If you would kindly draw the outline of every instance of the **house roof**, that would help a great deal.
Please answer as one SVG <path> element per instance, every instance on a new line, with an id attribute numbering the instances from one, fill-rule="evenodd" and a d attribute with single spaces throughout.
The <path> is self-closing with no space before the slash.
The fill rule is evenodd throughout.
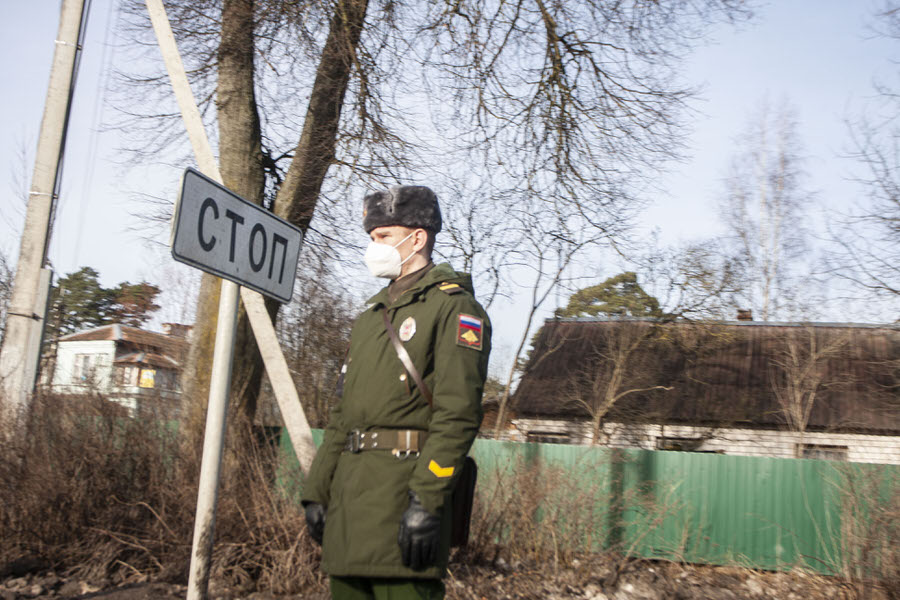
<path id="1" fill-rule="evenodd" d="M 511 406 L 522 417 L 588 419 L 588 405 L 599 406 L 608 398 L 616 396 L 606 420 L 774 428 L 787 428 L 790 424 L 786 408 L 799 405 L 791 393 L 818 380 L 806 427 L 810 430 L 860 431 L 900 434 L 900 327 L 845 323 L 670 322 L 636 319 L 583 318 L 548 320 L 538 336 Z M 618 385 L 609 384 L 616 376 L 620 381 Z"/>
<path id="2" fill-rule="evenodd" d="M 123 360 L 132 354 L 142 351 L 148 356 L 160 357 L 163 362 L 155 366 L 176 366 L 182 362 L 188 348 L 188 343 L 183 337 L 171 336 L 119 324 L 111 324 L 67 335 L 60 338 L 59 342 L 94 341 L 117 341 L 117 347 L 122 349 L 126 352 L 116 357 L 116 362 L 131 362 Z"/>
<path id="3" fill-rule="evenodd" d="M 143 366 L 152 366 L 166 368 L 179 368 L 179 363 L 169 356 L 156 353 L 139 351 L 141 352 L 134 352 L 116 357 L 114 364 L 131 364 Z"/>

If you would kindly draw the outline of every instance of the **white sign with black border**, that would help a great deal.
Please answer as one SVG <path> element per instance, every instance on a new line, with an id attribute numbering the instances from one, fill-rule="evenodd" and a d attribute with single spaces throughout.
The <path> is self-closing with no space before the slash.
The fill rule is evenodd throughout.
<path id="1" fill-rule="evenodd" d="M 173 216 L 171 248 L 174 259 L 235 282 L 286 303 L 291 299 L 303 234 L 298 228 L 261 207 L 242 198 L 217 182 L 191 168 L 187 168 L 182 178 L 181 192 Z"/>

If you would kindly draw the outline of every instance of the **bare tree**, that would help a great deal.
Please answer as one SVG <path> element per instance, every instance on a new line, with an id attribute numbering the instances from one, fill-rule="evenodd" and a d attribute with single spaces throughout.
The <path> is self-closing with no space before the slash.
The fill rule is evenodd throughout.
<path id="1" fill-rule="evenodd" d="M 720 204 L 721 216 L 732 241 L 746 265 L 746 282 L 743 302 L 765 321 L 784 315 L 796 300 L 801 287 L 799 282 L 800 262 L 807 245 L 805 219 L 812 195 L 804 188 L 801 152 L 794 110 L 784 103 L 774 108 L 765 100 L 740 141 L 740 149 L 733 159 L 726 183 L 726 193 Z"/>
<path id="2" fill-rule="evenodd" d="M 12 231 L 20 231 L 23 225 L 29 196 L 29 179 L 30 169 L 33 164 L 32 156 L 33 152 L 24 138 L 16 141 L 16 150 L 15 161 L 10 167 L 9 173 L 10 179 L 10 190 L 16 201 L 4 203 L 0 211 L 0 219 L 5 227 Z"/>
<path id="3" fill-rule="evenodd" d="M 154 323 L 158 325 L 165 322 L 193 325 L 195 318 L 195 311 L 201 276 L 197 270 L 173 261 L 170 256 L 163 256 L 153 271 L 153 279 L 161 291 L 158 299 L 160 308 L 154 316 Z"/>
<path id="4" fill-rule="evenodd" d="M 308 230 L 326 171 L 334 163 L 341 113 L 352 70 L 359 64 L 358 48 L 368 4 L 366 0 L 342 0 L 327 8 L 312 5 L 302 8 L 292 3 L 257 3 L 252 0 L 227 0 L 205 3 L 170 3 L 168 8 L 184 54 L 199 67 L 192 74 L 206 110 L 215 98 L 220 168 L 225 184 L 249 201 L 270 206 L 275 213 Z M 259 80 L 256 64 L 257 53 L 271 59 L 264 51 L 279 47 L 281 56 L 289 55 L 284 35 L 325 21 L 328 33 L 319 49 L 319 64 L 308 100 L 306 116 L 294 147 L 275 157 L 264 142 L 257 87 Z M 185 370 L 184 395 L 189 404 L 184 412 L 195 431 L 200 431 L 207 398 L 220 283 L 216 278 L 205 274 L 201 282 L 193 341 Z M 246 316 L 242 309 L 237 330 L 232 392 L 241 415 L 252 418 L 255 413 L 263 366 Z M 178 124 L 169 119 L 169 128 L 153 138 L 157 152 L 171 142 Z M 130 9 L 139 26 L 147 27 L 142 6 L 135 2 Z M 302 37 L 295 40 L 303 50 L 311 50 L 318 40 Z M 157 76 L 138 78 L 140 83 L 158 83 L 165 80 Z M 290 167 L 284 171 L 277 162 L 290 157 Z M 274 319 L 278 305 L 268 302 L 269 311 Z"/>
<path id="5" fill-rule="evenodd" d="M 279 314 L 278 335 L 308 420 L 313 427 L 324 427 L 331 408 L 339 397 L 337 389 L 341 367 L 349 351 L 350 331 L 357 307 L 329 274 L 326 263 L 320 262 L 312 268 L 304 269 L 298 276 L 296 297 Z"/>
<path id="6" fill-rule="evenodd" d="M 464 178 L 457 181 L 449 181 L 443 188 L 443 196 L 454 200 L 445 203 L 443 210 L 444 227 L 435 249 L 436 255 L 448 261 L 461 271 L 473 274 L 476 278 L 476 295 L 485 308 L 489 308 L 498 297 L 508 296 L 510 289 L 507 273 L 514 260 L 513 251 L 517 245 L 519 229 L 511 229 L 509 214 L 503 207 L 511 204 L 503 191 L 493 187 L 490 181 L 474 180 Z"/>
<path id="7" fill-rule="evenodd" d="M 693 322 L 688 326 L 690 318 L 714 313 L 733 290 L 733 275 L 726 259 L 723 264 L 716 264 L 704 246 L 692 245 L 680 252 L 671 252 L 667 257 L 672 261 L 664 269 L 658 262 L 655 266 L 656 287 L 664 290 L 664 296 L 668 301 L 668 310 L 662 310 L 660 301 L 646 292 L 638 285 L 635 273 L 627 272 L 608 279 L 603 284 L 588 287 L 573 294 L 566 309 L 556 312 L 561 316 L 606 315 L 609 321 L 599 326 L 602 333 L 592 344 L 591 356 L 586 357 L 585 366 L 573 383 L 573 398 L 591 417 L 592 444 L 601 443 L 605 419 L 617 404 L 628 396 L 656 391 L 672 391 L 675 374 L 669 371 L 666 359 L 675 347 L 682 356 L 708 354 L 722 336 L 705 335 L 717 326 L 711 323 Z"/>
<path id="8" fill-rule="evenodd" d="M 14 272 L 14 268 L 3 251 L 0 247 L 0 342 L 2 342 L 5 332 L 5 328 L 11 295 Z"/>
<path id="9" fill-rule="evenodd" d="M 876 84 L 877 97 L 865 109 L 864 114 L 849 125 L 852 146 L 849 157 L 858 162 L 863 172 L 856 178 L 866 192 L 866 197 L 848 214 L 838 215 L 835 220 L 836 224 L 830 228 L 833 249 L 826 258 L 828 271 L 851 283 L 854 289 L 867 297 L 882 297 L 895 301 L 900 295 L 900 95 L 894 85 Z M 900 41 L 900 4 L 892 0 L 884 2 L 879 12 L 876 33 Z M 850 294 L 859 299 L 859 294 Z"/>
<path id="10" fill-rule="evenodd" d="M 570 383 L 572 402 L 589 413 L 592 444 L 603 442 L 603 427 L 609 414 L 627 397 L 638 394 L 644 397 L 653 392 L 670 392 L 682 373 L 673 371 L 670 358 L 676 355 L 684 360 L 676 369 L 685 370 L 687 362 L 713 354 L 726 339 L 715 322 L 699 320 L 717 316 L 739 288 L 739 269 L 730 258 L 716 255 L 716 244 L 692 244 L 678 249 L 652 250 L 639 261 L 650 270 L 649 280 L 664 302 L 644 290 L 634 272 L 626 272 L 610 278 L 600 284 L 586 287 L 572 294 L 566 307 L 556 310 L 557 318 L 590 317 L 602 320 L 588 330 L 577 330 L 584 339 L 566 338 L 566 334 L 558 334 L 558 339 L 543 339 L 539 354 L 531 358 L 526 368 L 533 369 L 564 344 L 582 344 L 584 367 L 576 372 Z"/>
<path id="11" fill-rule="evenodd" d="M 739 256 L 734 255 L 724 244 L 716 240 L 703 240 L 662 248 L 653 248 L 646 254 L 635 261 L 642 272 L 646 287 L 659 302 L 662 314 L 688 320 L 709 319 L 728 319 L 733 318 L 746 282 L 745 265 Z"/>
<path id="12" fill-rule="evenodd" d="M 518 1 L 510 3 L 454 2 L 265 2 L 249 0 L 170 1 L 167 6 L 197 94 L 208 119 L 217 123 L 220 166 L 226 184 L 247 199 L 267 206 L 305 231 L 308 240 L 329 240 L 322 232 L 332 225 L 339 233 L 348 223 L 315 220 L 346 198 L 350 182 L 389 184 L 462 163 L 466 177 L 474 164 L 508 196 L 537 198 L 560 214 L 591 222 L 596 229 L 615 230 L 621 213 L 633 204 L 633 185 L 678 149 L 680 116 L 691 91 L 674 82 L 677 62 L 715 21 L 743 18 L 747 13 L 741 0 L 697 0 L 675 3 L 625 3 Z M 198 303 L 196 333 L 186 372 L 200 377 L 184 383 L 196 422 L 206 396 L 218 287 L 213 278 L 205 276 Z M 240 318 L 233 389 L 242 413 L 253 414 L 262 370 L 245 317 Z M 145 116 L 155 116 L 140 149 L 154 154 L 178 139 L 178 124 L 154 101 L 166 97 L 159 72 L 132 76 L 146 91 Z M 141 5 L 130 5 L 136 38 L 148 41 Z"/>
<path id="13" fill-rule="evenodd" d="M 626 319 L 612 322 L 605 328 L 602 342 L 596 346 L 590 370 L 590 387 L 587 398 L 576 395 L 576 401 L 587 410 L 591 418 L 592 444 L 600 444 L 604 420 L 615 404 L 629 395 L 657 390 L 669 391 L 673 387 L 660 384 L 659 361 L 653 360 L 653 353 L 647 350 L 662 333 L 664 324 Z"/>
<path id="14" fill-rule="evenodd" d="M 799 434 L 799 441 L 795 448 L 795 458 L 803 458 L 803 439 L 813 410 L 822 393 L 830 387 L 851 384 L 848 380 L 840 375 L 831 363 L 844 352 L 850 340 L 846 335 L 830 335 L 827 330 L 823 331 L 813 327 L 797 327 L 781 334 L 770 342 L 777 346 L 770 362 L 772 389 L 789 428 Z"/>
<path id="15" fill-rule="evenodd" d="M 5 227 L 11 231 L 17 231 L 21 229 L 25 214 L 28 198 L 29 182 L 27 174 L 32 163 L 29 150 L 23 139 L 17 143 L 16 160 L 10 169 L 10 191 L 17 200 L 5 203 L 0 211 L 0 219 Z M 10 260 L 8 249 L 0 245 L 0 345 L 3 341 L 15 270 L 14 261 Z"/>
<path id="16" fill-rule="evenodd" d="M 605 230 L 586 227 L 574 227 L 551 208 L 539 204 L 530 206 L 524 201 L 508 215 L 513 219 L 508 226 L 517 233 L 513 237 L 517 242 L 509 251 L 508 256 L 511 268 L 517 270 L 517 277 L 526 283 L 520 284 L 530 297 L 527 315 L 506 378 L 503 392 L 499 400 L 497 419 L 495 425 L 494 436 L 499 437 L 505 425 L 509 400 L 517 373 L 522 367 L 520 360 L 531 333 L 536 315 L 546 301 L 564 281 L 566 271 L 586 250 L 595 248 L 607 239 Z"/>

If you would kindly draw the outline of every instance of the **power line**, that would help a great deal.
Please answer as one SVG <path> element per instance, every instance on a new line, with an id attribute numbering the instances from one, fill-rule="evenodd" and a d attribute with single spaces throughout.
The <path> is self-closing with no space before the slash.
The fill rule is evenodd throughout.
<path id="1" fill-rule="evenodd" d="M 90 129 L 90 138 L 87 155 L 87 168 L 86 175 L 82 181 L 81 195 L 79 199 L 79 209 L 77 213 L 77 224 L 74 247 L 71 257 L 73 268 L 78 268 L 80 263 L 79 259 L 85 220 L 92 197 L 91 193 L 96 165 L 99 140 L 101 134 L 103 110 L 106 104 L 106 95 L 108 87 L 111 69 L 110 35 L 113 30 L 113 9 L 122 6 L 115 0 L 110 0 L 107 11 L 106 24 L 102 48 L 97 98 L 94 103 L 94 109 Z"/>

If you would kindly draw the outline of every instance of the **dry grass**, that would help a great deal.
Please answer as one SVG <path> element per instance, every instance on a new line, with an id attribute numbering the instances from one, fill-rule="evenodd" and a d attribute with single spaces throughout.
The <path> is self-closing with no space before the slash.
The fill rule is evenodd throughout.
<path id="1" fill-rule="evenodd" d="M 3 441 L 0 450 L 0 560 L 0 566 L 15 563 L 39 564 L 89 580 L 106 580 L 113 583 L 152 580 L 186 583 L 197 489 L 199 451 L 184 447 L 172 428 L 155 422 L 125 417 L 118 406 L 97 396 L 74 397 L 38 397 L 22 432 Z M 287 592 L 322 584 L 316 550 L 306 535 L 301 510 L 295 502 L 274 492 L 276 449 L 270 445 L 253 443 L 253 435 L 230 432 L 221 485 L 212 574 L 234 585 Z"/>
<path id="2" fill-rule="evenodd" d="M 455 556 L 458 569 L 468 565 L 538 573 L 550 579 L 570 570 L 581 571 L 578 565 L 600 560 L 607 567 L 601 579 L 603 589 L 615 589 L 621 575 L 631 569 L 641 552 L 657 543 L 656 533 L 666 519 L 677 518 L 683 508 L 669 488 L 623 487 L 618 466 L 629 459 L 612 452 L 609 465 L 582 464 L 565 467 L 520 458 L 480 475 L 469 546 Z M 900 486 L 895 469 L 876 465 L 842 465 L 836 489 L 841 499 L 839 557 L 834 557 L 842 567 L 839 578 L 817 575 L 802 568 L 792 573 L 772 573 L 768 579 L 775 588 L 780 582 L 789 587 L 803 578 L 810 589 L 839 590 L 846 600 L 900 600 Z M 669 547 L 669 559 L 688 568 L 683 551 Z M 734 568 L 740 572 L 751 572 L 745 560 L 735 559 Z M 685 523 L 685 541 L 690 533 L 690 523 Z"/>
<path id="3" fill-rule="evenodd" d="M 70 398 L 40 397 L 18 435 L 0 440 L 0 568 L 17 562 L 64 573 L 87 580 L 120 583 L 151 580 L 186 584 L 196 499 L 199 449 L 186 447 L 171 426 L 125 416 L 118 406 L 97 396 Z M 490 572 L 531 574 L 536 578 L 594 581 L 605 590 L 614 589 L 632 568 L 633 547 L 679 507 L 667 504 L 665 490 L 624 490 L 612 465 L 551 466 L 536 460 L 518 459 L 511 464 L 483 471 L 478 485 L 469 546 L 454 555 L 452 572 L 478 582 Z M 319 551 L 306 534 L 301 507 L 284 486 L 275 485 L 276 475 L 291 483 L 300 481 L 300 473 L 286 471 L 274 445 L 257 439 L 250 428 L 237 428 L 229 433 L 219 499 L 212 577 L 234 589 L 282 594 L 314 591 L 325 594 L 326 583 L 319 567 Z M 842 528 L 845 598 L 900 598 L 900 556 L 896 542 L 900 537 L 900 492 L 896 481 L 886 481 L 877 469 L 847 469 L 855 476 L 839 483 L 845 495 Z M 595 568 L 585 571 L 585 565 L 604 565 L 600 579 Z"/>
<path id="4" fill-rule="evenodd" d="M 880 592 L 892 600 L 900 600 L 900 513 L 900 480 L 895 469 L 879 465 L 849 465 L 842 465 L 836 484 L 842 501 L 841 536 L 842 573 L 848 584 L 856 593 L 858 598 L 865 599 L 877 596 Z"/>
<path id="5" fill-rule="evenodd" d="M 605 554 L 616 559 L 618 571 L 626 565 L 635 548 L 661 524 L 663 518 L 675 508 L 663 493 L 661 503 L 643 489 L 625 489 L 618 469 L 610 469 L 608 464 L 583 464 L 567 467 L 516 458 L 510 464 L 494 470 L 479 479 L 468 547 L 458 555 L 459 561 L 477 564 L 495 564 L 500 560 L 513 565 L 536 565 L 553 575 L 593 554 Z M 623 531 L 628 527 L 641 533 L 637 536 L 624 536 Z M 627 459 L 614 453 L 614 461 Z"/>

